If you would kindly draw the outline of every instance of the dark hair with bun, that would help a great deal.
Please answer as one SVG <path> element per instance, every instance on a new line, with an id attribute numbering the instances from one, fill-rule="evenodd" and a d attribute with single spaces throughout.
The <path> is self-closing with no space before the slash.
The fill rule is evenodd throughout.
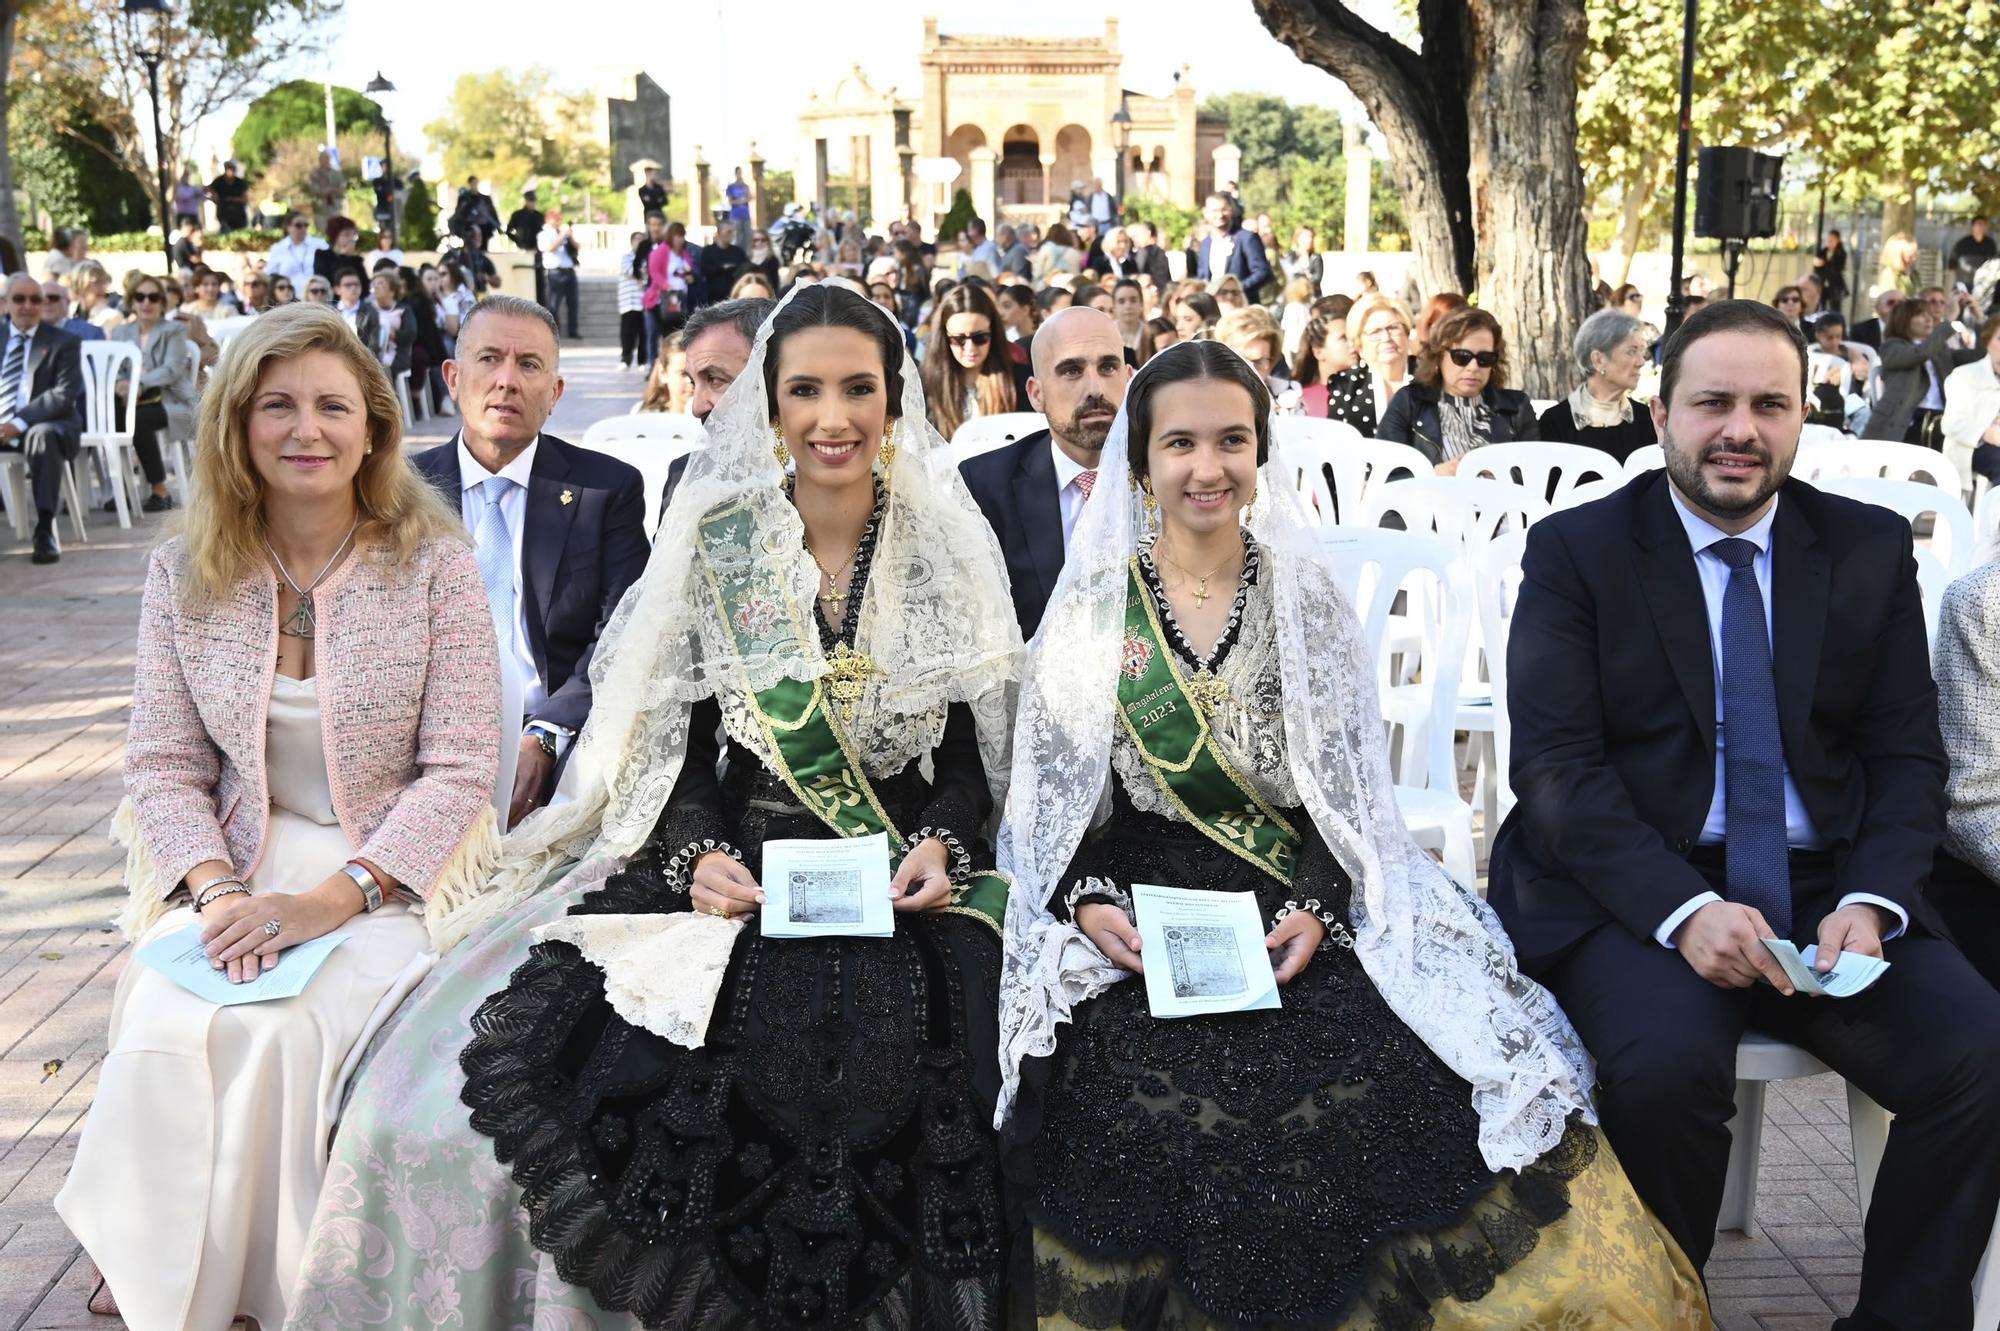
<path id="1" fill-rule="evenodd" d="M 1180 342 L 1155 354 L 1135 373 L 1126 390 L 1124 405 L 1128 420 L 1128 463 L 1134 476 L 1144 478 L 1149 474 L 1148 457 L 1153 424 L 1153 396 L 1165 385 L 1211 379 L 1240 386 L 1250 397 L 1257 443 L 1256 462 L 1261 467 L 1269 458 L 1272 400 L 1268 385 L 1243 356 L 1225 344 L 1210 340 Z"/>
<path id="2" fill-rule="evenodd" d="M 889 420 L 899 419 L 903 396 L 902 364 L 905 350 L 901 332 L 875 303 L 845 287 L 824 282 L 803 288 L 772 317 L 763 367 L 768 409 L 774 418 L 777 413 L 776 385 L 783 342 L 794 333 L 811 328 L 849 328 L 874 339 L 881 353 Z"/>

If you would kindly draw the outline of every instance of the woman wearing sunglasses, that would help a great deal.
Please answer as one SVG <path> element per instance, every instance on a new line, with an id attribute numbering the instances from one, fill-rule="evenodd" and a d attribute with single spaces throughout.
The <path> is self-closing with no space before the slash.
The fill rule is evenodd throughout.
<path id="1" fill-rule="evenodd" d="M 963 281 L 935 303 L 920 374 L 933 427 L 948 441 L 966 421 L 982 416 L 1025 410 L 1028 366 L 1013 362 L 990 288 L 982 282 Z"/>
<path id="2" fill-rule="evenodd" d="M 1380 439 L 1409 444 L 1426 453 L 1440 475 L 1454 475 L 1465 452 L 1487 444 L 1539 438 L 1538 424 L 1530 399 L 1522 392 L 1504 386 L 1507 368 L 1503 333 L 1495 317 L 1480 308 L 1468 307 L 1447 312 L 1431 327 L 1412 382 L 1397 390 L 1375 435 Z"/>

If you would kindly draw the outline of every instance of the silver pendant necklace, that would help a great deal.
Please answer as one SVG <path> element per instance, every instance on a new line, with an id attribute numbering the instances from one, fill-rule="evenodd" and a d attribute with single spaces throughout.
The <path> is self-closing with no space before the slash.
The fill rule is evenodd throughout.
<path id="1" fill-rule="evenodd" d="M 302 588 L 290 574 L 275 550 L 266 538 L 267 549 L 285 581 L 299 597 L 299 604 L 295 612 L 280 625 L 280 634 L 308 641 L 315 639 L 316 621 L 313 594 L 346 550 L 358 527 L 358 518 L 332 555 L 309 586 Z"/>

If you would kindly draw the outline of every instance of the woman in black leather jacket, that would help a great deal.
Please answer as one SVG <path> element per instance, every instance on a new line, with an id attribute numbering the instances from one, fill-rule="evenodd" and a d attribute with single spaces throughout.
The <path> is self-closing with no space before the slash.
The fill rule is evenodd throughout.
<path id="1" fill-rule="evenodd" d="M 1505 387 L 1507 368 L 1503 331 L 1490 312 L 1467 306 L 1444 315 L 1431 328 L 1413 380 L 1396 392 L 1376 432 L 1376 438 L 1413 445 L 1430 459 L 1439 474 L 1454 474 L 1465 452 L 1486 444 L 1539 438 L 1538 420 L 1527 394 Z"/>

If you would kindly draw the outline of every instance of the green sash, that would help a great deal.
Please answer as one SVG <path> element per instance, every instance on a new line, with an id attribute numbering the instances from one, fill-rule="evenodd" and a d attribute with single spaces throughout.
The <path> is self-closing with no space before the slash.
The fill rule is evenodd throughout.
<path id="1" fill-rule="evenodd" d="M 1143 581 L 1135 558 L 1129 575 L 1126 626 L 1118 691 L 1119 715 L 1165 795 L 1188 821 L 1224 848 L 1289 884 L 1301 837 L 1294 828 L 1237 775 L 1212 740 L 1206 715 L 1227 695 L 1227 686 L 1205 669 L 1185 680 L 1176 655 L 1165 643 L 1152 594 Z"/>
<path id="2" fill-rule="evenodd" d="M 841 837 L 887 835 L 893 865 L 900 863 L 902 837 L 879 801 L 830 702 L 849 720 L 873 667 L 866 657 L 841 644 L 829 659 L 830 669 L 823 681 L 781 680 L 765 691 L 747 692 L 752 712 L 770 748 L 779 774 L 804 806 Z M 758 542 L 750 509 L 738 503 L 713 512 L 700 523 L 699 534 L 704 570 L 740 659 L 766 651 L 777 639 L 804 640 L 807 626 L 799 624 L 770 564 L 753 558 Z M 1009 882 L 1003 874 L 977 873 L 955 889 L 948 912 L 975 916 L 1000 930 Z"/>

